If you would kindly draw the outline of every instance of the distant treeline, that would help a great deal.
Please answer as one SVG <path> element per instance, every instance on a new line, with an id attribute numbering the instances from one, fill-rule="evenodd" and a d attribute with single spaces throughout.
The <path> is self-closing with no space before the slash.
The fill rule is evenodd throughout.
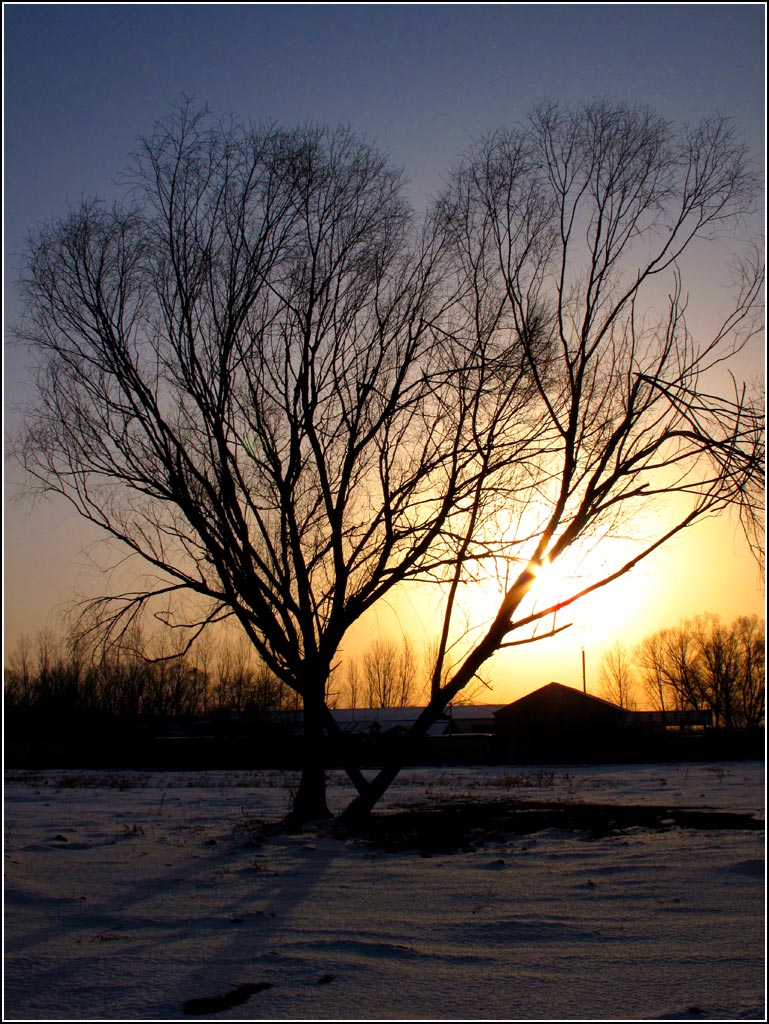
<path id="1" fill-rule="evenodd" d="M 35 710 L 47 714 L 98 714 L 112 717 L 193 718 L 228 712 L 259 714 L 299 708 L 298 697 L 262 664 L 254 661 L 244 637 L 207 638 L 190 651 L 171 656 L 162 652 L 169 638 L 161 638 L 159 651 L 156 637 L 153 657 L 148 656 L 140 635 L 125 638 L 126 642 L 105 652 L 84 643 L 74 631 L 61 638 L 47 632 L 33 640 L 22 639 L 4 669 L 6 708 Z"/>
<path id="2" fill-rule="evenodd" d="M 64 635 L 43 632 L 34 639 L 22 638 L 5 667 L 5 707 L 54 712 L 94 712 L 119 717 L 199 717 L 228 712 L 258 716 L 277 711 L 301 709 L 301 698 L 255 658 L 243 634 L 228 631 L 199 638 L 189 651 L 170 656 L 172 631 L 157 630 L 150 643 L 138 629 L 107 651 L 84 642 L 80 633 L 73 629 Z M 421 660 L 407 638 L 376 640 L 357 658 L 349 658 L 329 680 L 328 707 L 402 707 L 424 703 L 435 655 L 431 647 Z"/>
<path id="3" fill-rule="evenodd" d="M 200 638 L 190 650 L 170 656 L 171 633 L 157 633 L 150 646 L 137 632 L 109 651 L 86 645 L 74 629 L 64 636 L 42 633 L 35 640 L 23 639 L 9 657 L 5 670 L 5 708 L 34 711 L 53 716 L 93 713 L 118 718 L 197 718 L 229 713 L 265 718 L 275 712 L 301 709 L 301 699 L 253 656 L 244 636 L 226 633 Z M 711 615 L 690 619 L 648 636 L 633 651 L 618 642 L 604 656 L 601 674 L 602 696 L 627 709 L 709 711 L 717 728 L 728 730 L 762 727 L 765 719 L 765 623 L 756 616 L 741 617 L 728 624 Z M 377 639 L 360 658 L 348 660 L 331 682 L 339 689 L 326 695 L 329 706 L 374 707 L 422 705 L 429 690 L 432 649 L 420 660 L 405 637 L 400 643 Z"/>
<path id="4" fill-rule="evenodd" d="M 656 710 L 690 710 L 711 712 L 715 728 L 728 730 L 757 728 L 765 724 L 765 622 L 756 616 L 744 616 L 724 624 L 715 614 L 682 620 L 677 626 L 660 630 L 647 637 L 632 651 L 618 642 L 604 656 L 601 676 L 604 697 L 623 707 L 634 709 L 640 705 Z"/>

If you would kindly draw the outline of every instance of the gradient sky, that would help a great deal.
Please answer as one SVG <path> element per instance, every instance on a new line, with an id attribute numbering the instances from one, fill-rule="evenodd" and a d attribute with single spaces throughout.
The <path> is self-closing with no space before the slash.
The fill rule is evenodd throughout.
<path id="1" fill-rule="evenodd" d="M 533 104 L 547 97 L 574 103 L 602 96 L 648 105 L 671 120 L 693 121 L 718 111 L 737 118 L 757 159 L 764 165 L 765 13 L 764 4 L 424 4 L 56 5 L 4 4 L 4 142 L 5 326 L 19 313 L 14 287 L 20 251 L 29 228 L 88 195 L 113 196 L 113 182 L 136 141 L 184 95 L 255 121 L 348 123 L 374 140 L 408 171 L 412 201 L 420 207 L 471 139 L 523 117 Z M 761 583 L 730 522 L 725 520 L 696 527 L 689 537 L 611 589 L 611 598 L 579 615 L 573 632 L 500 661 L 491 673 L 498 681 L 490 700 L 504 700 L 553 679 L 577 684 L 582 644 L 595 673 L 602 648 L 619 638 L 630 642 L 684 616 L 713 611 L 727 618 L 764 609 Z M 4 619 L 6 648 L 49 625 L 74 588 L 95 593 L 104 579 L 86 568 L 82 549 L 94 539 L 61 503 L 43 502 L 35 507 L 15 501 L 19 471 L 9 464 L 6 468 Z M 4 405 L 6 436 L 15 430 L 14 403 L 23 402 L 28 358 L 5 346 Z M 761 346 L 757 346 L 745 370 L 763 376 Z"/>

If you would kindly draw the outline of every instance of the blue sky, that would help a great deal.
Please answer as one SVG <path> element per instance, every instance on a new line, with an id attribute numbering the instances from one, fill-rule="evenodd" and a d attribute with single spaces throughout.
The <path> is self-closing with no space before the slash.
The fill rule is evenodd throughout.
<path id="1" fill-rule="evenodd" d="M 663 5 L 445 5 L 221 4 L 35 5 L 5 5 L 5 166 L 10 236 L 86 192 L 103 192 L 135 142 L 183 94 L 245 117 L 294 123 L 308 119 L 349 123 L 377 139 L 411 175 L 416 201 L 439 184 L 440 175 L 473 137 L 523 116 L 531 104 L 547 96 L 573 101 L 605 95 L 650 105 L 672 119 L 697 120 L 704 112 L 723 111 L 740 118 L 756 147 L 763 141 L 764 17 L 763 4 Z"/>
<path id="2" fill-rule="evenodd" d="M 533 104 L 546 97 L 574 103 L 602 96 L 648 105 L 671 120 L 693 121 L 719 110 L 739 120 L 756 157 L 764 163 L 765 15 L 764 4 L 132 4 L 8 4 L 4 5 L 4 214 L 6 326 L 18 314 L 14 286 L 16 259 L 28 230 L 45 218 L 62 213 L 83 195 L 113 195 L 113 182 L 137 140 L 185 94 L 220 111 L 259 121 L 348 123 L 376 141 L 407 171 L 413 202 L 420 207 L 471 139 L 522 118 Z M 79 572 L 82 535 L 77 522 L 58 506 L 11 506 L 6 523 L 6 627 L 10 640 L 19 630 L 34 633 L 66 593 L 73 573 Z M 13 429 L 12 403 L 21 395 L 26 366 L 22 353 L 5 350 L 6 422 Z M 11 497 L 16 471 L 9 470 L 6 491 Z"/>

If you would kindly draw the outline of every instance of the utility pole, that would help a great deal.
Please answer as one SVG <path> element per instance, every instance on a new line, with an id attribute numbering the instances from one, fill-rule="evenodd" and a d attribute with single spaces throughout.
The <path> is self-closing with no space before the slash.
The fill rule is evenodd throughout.
<path id="1" fill-rule="evenodd" d="M 586 684 L 586 679 L 585 656 L 585 650 L 584 645 L 581 650 L 582 668 L 583 693 L 587 693 Z"/>

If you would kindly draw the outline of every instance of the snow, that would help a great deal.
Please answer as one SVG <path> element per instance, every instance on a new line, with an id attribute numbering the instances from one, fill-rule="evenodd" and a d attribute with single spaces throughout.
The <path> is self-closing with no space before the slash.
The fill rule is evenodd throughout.
<path id="1" fill-rule="evenodd" d="M 422 856 L 416 850 L 391 851 L 332 834 L 321 826 L 257 837 L 255 820 L 280 820 L 298 779 L 292 772 L 12 772 L 5 772 L 5 1020 L 765 1020 L 764 831 L 629 828 L 601 838 L 556 829 L 488 838 L 471 850 Z M 736 762 L 713 765 L 472 767 L 405 770 L 389 792 L 382 810 L 447 799 L 517 799 L 649 804 L 747 811 L 764 817 L 764 764 Z M 330 773 L 330 798 L 335 810 L 343 807 L 350 789 L 341 773 Z"/>

